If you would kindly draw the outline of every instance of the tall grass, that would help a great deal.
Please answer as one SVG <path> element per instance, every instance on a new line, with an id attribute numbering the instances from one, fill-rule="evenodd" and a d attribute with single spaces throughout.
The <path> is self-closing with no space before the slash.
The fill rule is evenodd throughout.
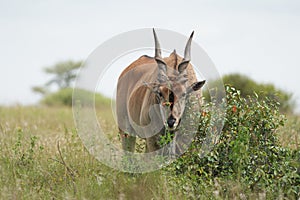
<path id="1" fill-rule="evenodd" d="M 109 168 L 103 165 L 91 156 L 82 144 L 76 132 L 73 121 L 71 109 L 64 107 L 52 107 L 51 109 L 44 107 L 14 107 L 6 108 L 0 107 L 0 142 L 1 146 L 0 151 L 0 199 L 153 199 L 165 199 L 170 198 L 175 199 L 180 197 L 172 193 L 168 185 L 168 178 L 159 171 L 151 173 L 136 175 L 123 173 Z"/>
<path id="2" fill-rule="evenodd" d="M 174 185 L 174 177 L 169 173 L 164 170 L 143 174 L 130 174 L 117 171 L 103 165 L 91 156 L 82 144 L 77 134 L 73 120 L 71 108 L 67 107 L 0 107 L 0 199 L 186 199 L 190 198 L 184 194 L 192 188 L 187 188 L 183 185 Z M 248 187 L 234 180 L 225 181 L 216 179 L 215 182 L 207 186 L 199 183 L 198 190 L 202 190 L 202 194 L 201 198 L 206 198 L 221 199 L 220 193 L 226 191 L 232 197 L 243 198 L 243 190 Z M 299 136 L 300 125 L 299 118 L 293 117 L 288 120 L 287 126 L 280 131 L 281 142 L 285 145 L 299 149 L 299 143 L 289 143 L 287 138 L 294 138 Z M 112 116 L 107 113 L 108 120 L 103 119 L 104 129 L 113 133 L 116 129 L 112 122 Z M 259 191 L 251 191 L 253 194 L 253 198 L 257 198 Z M 112 141 L 119 142 L 117 136 L 111 136 Z"/>

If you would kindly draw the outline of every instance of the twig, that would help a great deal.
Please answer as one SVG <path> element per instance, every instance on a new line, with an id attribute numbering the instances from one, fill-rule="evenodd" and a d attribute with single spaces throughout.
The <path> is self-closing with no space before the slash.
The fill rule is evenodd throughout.
<path id="1" fill-rule="evenodd" d="M 60 148 L 59 141 L 57 143 L 57 147 L 61 161 L 55 159 L 51 159 L 56 161 L 63 165 L 68 173 L 72 180 L 73 190 L 74 188 L 74 194 L 78 193 L 77 192 L 77 189 L 75 183 L 75 172 L 68 166 L 63 158 Z"/>

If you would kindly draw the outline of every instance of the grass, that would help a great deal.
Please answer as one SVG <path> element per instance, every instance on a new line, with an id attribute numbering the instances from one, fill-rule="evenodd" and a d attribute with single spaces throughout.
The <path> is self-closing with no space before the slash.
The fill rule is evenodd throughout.
<path id="1" fill-rule="evenodd" d="M 71 109 L 63 107 L 59 108 L 52 107 L 51 109 L 44 107 L 17 107 L 3 108 L 0 108 L 0 171 L 1 175 L 0 180 L 0 199 L 149 199 L 153 198 L 158 199 L 165 199 L 172 196 L 167 185 L 167 177 L 161 175 L 159 171 L 151 173 L 138 175 L 132 175 L 113 170 L 103 165 L 92 157 L 85 148 L 77 135 L 73 121 Z"/>
<path id="2" fill-rule="evenodd" d="M 298 116 L 288 116 L 287 118 L 286 125 L 278 130 L 279 139 L 281 144 L 286 147 L 288 147 L 292 149 L 300 149 L 300 117 Z"/>
<path id="3" fill-rule="evenodd" d="M 187 199 L 188 197 L 182 195 L 182 191 L 188 188 L 173 186 L 169 184 L 170 175 L 162 171 L 134 175 L 117 171 L 104 166 L 90 155 L 82 144 L 76 132 L 71 109 L 67 107 L 0 107 L 0 195 L 0 199 Z M 300 117 L 289 117 L 285 127 L 279 130 L 279 134 L 282 145 L 299 149 L 300 123 Z M 244 187 L 232 179 L 227 182 L 217 182 L 208 189 L 214 196 L 209 197 L 218 199 L 218 193 L 225 189 L 231 191 L 229 198 L 233 197 L 242 199 Z M 112 134 L 116 131 L 116 127 L 113 122 L 111 115 L 105 113 L 106 119 L 100 119 L 104 125 L 104 129 L 108 131 Z M 118 143 L 118 136 L 111 136 L 111 139 Z M 253 198 L 258 198 L 260 194 L 253 193 Z"/>

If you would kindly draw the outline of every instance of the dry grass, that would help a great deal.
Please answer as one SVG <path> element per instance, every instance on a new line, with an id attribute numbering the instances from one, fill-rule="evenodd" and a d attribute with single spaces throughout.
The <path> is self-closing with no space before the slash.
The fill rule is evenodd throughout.
<path id="1" fill-rule="evenodd" d="M 116 171 L 105 166 L 96 160 L 90 155 L 82 144 L 76 132 L 71 109 L 62 107 L 60 108 L 32 107 L 14 107 L 6 108 L 0 107 L 0 142 L 1 146 L 0 151 L 0 199 L 150 199 L 154 197 L 157 199 L 165 199 L 172 195 L 168 193 L 167 178 L 162 175 L 158 172 L 136 175 L 128 174 Z M 116 129 L 112 122 L 112 118 L 108 119 L 100 119 L 102 125 L 105 130 L 112 134 Z M 112 140 L 119 143 L 117 135 L 111 136 Z"/>
<path id="2" fill-rule="evenodd" d="M 90 155 L 82 144 L 76 132 L 71 109 L 63 107 L 58 108 L 36 107 L 0 107 L 0 199 L 185 199 L 181 192 L 183 188 L 170 186 L 168 183 L 170 177 L 161 171 L 157 171 L 152 173 L 133 175 L 116 171 L 105 166 L 96 160 Z M 299 148 L 300 130 L 300 117 L 289 117 L 286 126 L 279 131 L 280 139 L 283 145 L 295 148 Z M 98 116 L 104 129 L 109 132 L 110 138 L 113 142 L 119 142 L 116 132 L 117 128 L 114 122 L 111 114 L 104 113 L 105 118 L 101 118 L 103 113 Z M 242 189 L 238 184 L 231 181 L 226 183 L 221 183 L 210 190 L 213 191 L 221 191 L 225 187 L 231 191 L 233 195 L 240 195 L 237 199 L 243 197 Z M 215 194 L 213 198 L 218 198 L 218 194 Z"/>
<path id="3" fill-rule="evenodd" d="M 300 117 L 298 116 L 288 116 L 287 119 L 285 126 L 280 128 L 278 131 L 279 138 L 280 142 L 283 146 L 288 147 L 292 149 L 299 149 L 300 147 Z"/>

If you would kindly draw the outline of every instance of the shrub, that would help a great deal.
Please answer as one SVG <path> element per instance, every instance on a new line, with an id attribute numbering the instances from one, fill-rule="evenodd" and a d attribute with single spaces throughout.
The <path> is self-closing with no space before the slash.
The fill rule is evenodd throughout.
<path id="1" fill-rule="evenodd" d="M 209 111 L 204 114 L 199 114 L 200 128 L 188 152 L 166 168 L 167 172 L 173 174 L 174 179 L 170 182 L 184 188 L 184 192 L 192 198 L 199 198 L 209 194 L 216 193 L 222 197 L 229 197 L 242 194 L 250 196 L 250 194 L 263 193 L 267 195 L 271 198 L 281 195 L 291 198 L 295 198 L 300 195 L 300 166 L 299 162 L 300 156 L 300 150 L 292 150 L 288 148 L 284 148 L 279 145 L 278 139 L 276 133 L 277 128 L 284 125 L 285 120 L 284 116 L 280 114 L 277 102 L 268 98 L 259 98 L 257 94 L 246 98 L 242 97 L 240 91 L 230 86 L 226 86 L 226 98 L 227 102 L 225 123 L 221 134 L 212 151 L 202 158 L 199 154 L 205 138 L 211 128 L 209 124 L 211 120 L 215 120 Z M 233 194 L 234 192 L 227 184 L 232 182 L 241 187 L 237 193 Z M 206 111 L 210 104 L 202 106 Z M 220 183 L 224 186 L 219 187 Z"/>
<path id="2" fill-rule="evenodd" d="M 229 75 L 224 75 L 221 79 L 224 84 L 233 86 L 237 89 L 242 91 L 241 97 L 247 98 L 248 95 L 252 95 L 254 92 L 258 94 L 259 94 L 259 99 L 262 100 L 267 97 L 268 98 L 276 101 L 281 104 L 279 105 L 280 111 L 285 112 L 292 112 L 295 106 L 294 102 L 292 98 L 292 94 L 290 93 L 275 87 L 273 84 L 268 84 L 258 83 L 253 80 L 247 76 L 239 74 L 227 74 Z M 211 87 L 212 87 L 221 80 L 217 80 L 215 82 L 211 83 Z M 207 99 L 209 96 L 207 92 L 204 93 Z"/>
<path id="3" fill-rule="evenodd" d="M 73 89 L 71 88 L 65 88 L 56 92 L 46 95 L 41 101 L 42 104 L 49 106 L 72 106 L 72 101 Z M 95 100 L 95 105 L 98 106 L 105 106 L 110 105 L 111 99 L 108 98 L 98 93 L 92 94 L 88 91 L 83 90 L 79 90 L 80 95 L 85 96 L 92 96 L 91 101 Z"/>
<path id="4" fill-rule="evenodd" d="M 41 103 L 46 105 L 49 106 L 72 106 L 72 95 L 73 89 L 69 88 L 65 88 L 53 93 L 47 95 L 42 99 Z"/>

